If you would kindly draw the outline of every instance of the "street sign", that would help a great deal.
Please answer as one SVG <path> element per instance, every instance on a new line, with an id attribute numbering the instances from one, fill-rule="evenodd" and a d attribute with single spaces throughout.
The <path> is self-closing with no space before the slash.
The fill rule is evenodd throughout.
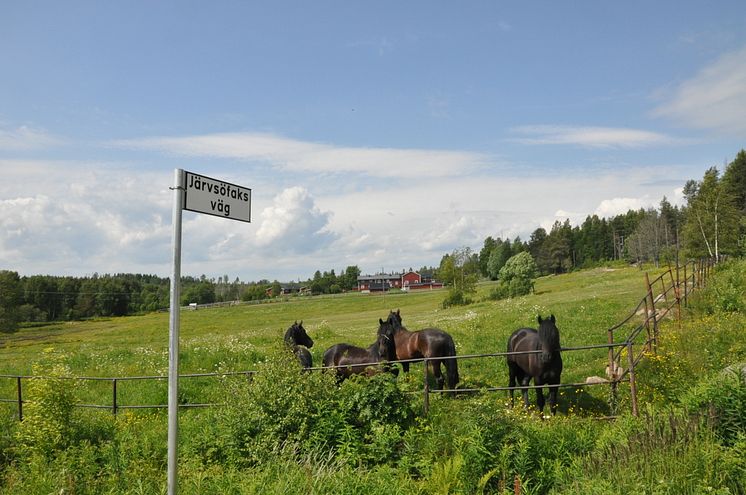
<path id="1" fill-rule="evenodd" d="M 250 222 L 251 206 L 251 189 L 189 172 L 177 168 L 174 172 L 173 202 L 172 265 L 170 293 L 169 345 L 168 396 L 167 479 L 167 495 L 177 495 L 178 481 L 178 388 L 179 366 L 180 298 L 182 226 L 182 210 L 188 210 L 240 221 Z"/>
<path id="2" fill-rule="evenodd" d="M 251 211 L 251 189 L 186 171 L 185 170 L 184 191 L 184 209 L 187 210 L 250 223 Z"/>

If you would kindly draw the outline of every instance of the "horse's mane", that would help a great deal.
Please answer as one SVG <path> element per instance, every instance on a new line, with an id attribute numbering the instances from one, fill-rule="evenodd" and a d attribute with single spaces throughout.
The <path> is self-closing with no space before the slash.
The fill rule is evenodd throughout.
<path id="1" fill-rule="evenodd" d="M 552 352 L 560 350 L 560 339 L 559 332 L 556 326 L 556 320 L 553 314 L 547 319 L 542 319 L 539 315 L 538 319 L 539 325 L 538 332 L 539 338 L 543 346 L 547 347 Z"/>

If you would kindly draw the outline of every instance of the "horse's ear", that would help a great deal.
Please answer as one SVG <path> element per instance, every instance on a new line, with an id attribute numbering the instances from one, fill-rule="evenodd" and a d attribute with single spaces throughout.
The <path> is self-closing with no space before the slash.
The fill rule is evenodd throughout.
<path id="1" fill-rule="evenodd" d="M 541 324 L 543 320 L 542 319 L 541 315 L 538 315 L 537 320 L 539 324 Z"/>
<path id="2" fill-rule="evenodd" d="M 557 322 L 556 321 L 555 316 L 552 314 L 551 313 L 550 320 L 553 323 Z"/>
<path id="3" fill-rule="evenodd" d="M 297 319 L 296 321 L 295 319 L 294 325 L 297 325 L 298 323 Z"/>
<path id="4" fill-rule="evenodd" d="M 303 324 L 303 320 L 301 320 L 299 326 L 302 326 Z"/>
<path id="5" fill-rule="evenodd" d="M 379 325 L 383 325 L 384 323 L 384 322 L 380 317 L 379 319 Z"/>

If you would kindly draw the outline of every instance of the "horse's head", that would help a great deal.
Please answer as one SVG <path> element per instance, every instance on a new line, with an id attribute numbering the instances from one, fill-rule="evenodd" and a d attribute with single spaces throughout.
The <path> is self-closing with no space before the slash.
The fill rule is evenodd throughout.
<path id="1" fill-rule="evenodd" d="M 300 323 L 296 321 L 286 332 L 284 339 L 288 345 L 302 345 L 310 349 L 313 345 L 313 341 L 306 332 L 302 324 L 302 319 Z"/>
<path id="2" fill-rule="evenodd" d="M 387 319 L 387 322 L 391 324 L 394 331 L 398 330 L 403 328 L 401 315 L 399 309 L 395 312 L 391 310 Z"/>
<path id="3" fill-rule="evenodd" d="M 543 363 L 547 363 L 550 361 L 554 353 L 560 351 L 559 329 L 555 325 L 556 321 L 555 317 L 552 313 L 548 319 L 544 319 L 540 316 L 538 316 L 538 322 L 539 324 L 538 333 L 542 351 L 540 356 Z"/>
<path id="4" fill-rule="evenodd" d="M 395 361 L 397 357 L 396 354 L 396 349 L 394 337 L 395 330 L 391 321 L 379 319 L 379 328 L 377 335 L 376 347 L 381 360 L 391 361 Z"/>

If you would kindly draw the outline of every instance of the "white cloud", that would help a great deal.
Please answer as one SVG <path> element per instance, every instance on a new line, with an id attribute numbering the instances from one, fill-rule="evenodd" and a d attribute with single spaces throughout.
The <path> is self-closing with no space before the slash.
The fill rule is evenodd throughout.
<path id="1" fill-rule="evenodd" d="M 746 75 L 746 46 L 740 50 L 723 55 L 717 60 L 704 68 L 692 78 L 680 84 L 671 91 L 666 93 L 666 101 L 653 111 L 654 116 L 667 118 L 678 124 L 698 129 L 710 129 L 741 137 L 746 136 Z"/>
<path id="2" fill-rule="evenodd" d="M 449 177 L 471 172 L 484 165 L 485 157 L 477 153 L 442 150 L 340 147 L 296 140 L 270 134 L 250 133 L 221 133 L 198 136 L 180 137 L 162 137 L 115 141 L 110 144 L 119 147 L 155 150 L 179 155 L 216 157 L 265 162 L 278 169 L 294 172 L 319 173 L 357 173 L 375 177 L 390 178 Z"/>
<path id="3" fill-rule="evenodd" d="M 627 198 L 615 197 L 617 198 L 603 200 L 596 209 L 594 213 L 596 216 L 608 218 L 625 213 L 630 210 L 638 210 L 642 208 L 654 207 L 655 202 L 648 198 Z"/>
<path id="4" fill-rule="evenodd" d="M 306 189 L 297 186 L 284 190 L 274 198 L 273 205 L 265 208 L 261 214 L 262 222 L 256 233 L 256 241 L 259 246 L 272 246 L 274 251 L 279 252 L 302 253 L 309 254 L 321 248 L 328 246 L 334 239 L 335 235 L 327 230 L 327 226 L 331 213 L 321 211 L 315 204 L 313 198 Z"/>
<path id="5" fill-rule="evenodd" d="M 62 144 L 63 140 L 49 134 L 44 131 L 35 129 L 25 126 L 21 126 L 14 129 L 4 129 L 0 128 L 0 150 L 23 151 L 34 150 L 56 145 Z"/>
<path id="6" fill-rule="evenodd" d="M 512 132 L 525 136 L 509 139 L 514 142 L 530 145 L 571 145 L 592 148 L 634 148 L 675 143 L 676 139 L 660 133 L 635 129 L 585 126 L 536 125 L 513 127 Z"/>
<path id="7" fill-rule="evenodd" d="M 182 271 L 186 274 L 216 276 L 225 274 L 245 280 L 272 279 L 286 280 L 310 277 L 314 271 L 357 265 L 365 272 L 436 265 L 444 254 L 465 245 L 478 250 L 487 236 L 512 238 L 519 235 L 525 240 L 539 225 L 551 228 L 553 221 L 582 212 L 596 212 L 607 215 L 626 212 L 626 208 L 652 205 L 671 192 L 671 170 L 627 167 L 623 172 L 595 171 L 527 175 L 518 170 L 492 170 L 476 175 L 449 178 L 423 177 L 416 181 L 371 182 L 367 189 L 315 187 L 314 176 L 297 175 L 295 187 L 267 183 L 254 191 L 255 223 L 247 224 L 189 212 L 183 214 Z M 0 257 L 6 266 L 25 274 L 41 273 L 70 274 L 133 272 L 167 275 L 170 270 L 171 238 L 172 170 L 145 172 L 96 163 L 0 161 L 0 167 L 8 179 L 0 184 Z M 233 168 L 239 183 L 244 183 L 238 167 Z M 336 182 L 343 185 L 350 176 L 340 176 Z M 581 222 L 585 215 L 579 215 L 570 221 Z"/>

